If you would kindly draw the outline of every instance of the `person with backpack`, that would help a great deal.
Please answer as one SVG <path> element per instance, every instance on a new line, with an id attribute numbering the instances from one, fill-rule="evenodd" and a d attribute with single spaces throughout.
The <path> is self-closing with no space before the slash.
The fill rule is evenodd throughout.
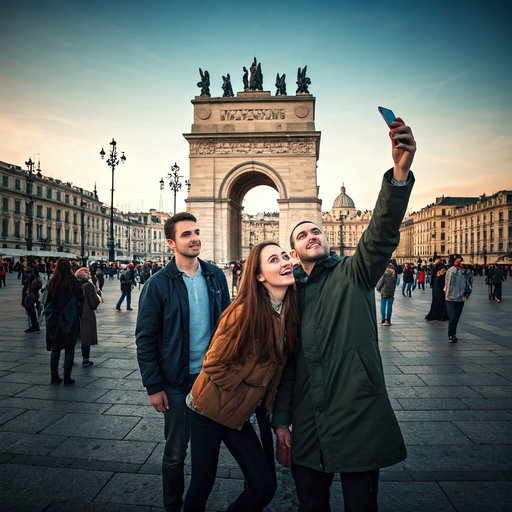
<path id="1" fill-rule="evenodd" d="M 131 304 L 131 294 L 132 288 L 135 286 L 134 265 L 130 262 L 126 268 L 127 269 L 122 270 L 119 276 L 121 291 L 121 295 L 116 305 L 116 309 L 118 312 L 121 311 L 121 305 L 126 297 L 127 311 L 132 311 Z"/>

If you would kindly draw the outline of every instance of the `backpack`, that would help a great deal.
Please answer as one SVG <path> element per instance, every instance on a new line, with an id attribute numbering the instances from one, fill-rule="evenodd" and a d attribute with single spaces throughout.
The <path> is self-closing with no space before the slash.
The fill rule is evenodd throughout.
<path id="1" fill-rule="evenodd" d="M 127 276 L 128 270 L 126 269 L 120 273 L 120 282 L 123 283 L 127 283 L 129 281 Z"/>

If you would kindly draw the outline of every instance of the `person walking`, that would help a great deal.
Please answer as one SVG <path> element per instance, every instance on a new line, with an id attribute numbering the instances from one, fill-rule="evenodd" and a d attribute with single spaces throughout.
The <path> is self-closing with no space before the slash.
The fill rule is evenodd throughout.
<path id="1" fill-rule="evenodd" d="M 395 166 L 385 174 L 370 224 L 360 239 L 354 255 L 343 258 L 331 251 L 326 236 L 314 222 L 304 221 L 296 225 L 290 236 L 291 256 L 298 259 L 303 267 L 296 272 L 301 318 L 301 342 L 285 367 L 274 405 L 271 424 L 275 428 L 277 460 L 284 465 L 290 464 L 302 512 L 321 512 L 330 510 L 330 489 L 335 473 L 340 473 L 345 512 L 377 512 L 379 469 L 405 460 L 407 454 L 400 428 L 387 394 L 377 336 L 377 323 L 375 309 L 375 286 L 384 272 L 399 241 L 399 231 L 415 179 L 410 169 L 417 146 L 410 128 L 399 118 L 391 126 L 392 154 Z"/>
<path id="2" fill-rule="evenodd" d="M 269 458 L 249 419 L 260 402 L 264 404 L 265 409 L 269 415 L 288 354 L 293 352 L 299 336 L 299 317 L 294 275 L 289 255 L 274 242 L 266 240 L 252 248 L 247 258 L 236 299 L 223 313 L 204 359 L 202 369 L 187 399 L 190 409 L 192 471 L 190 484 L 184 503 L 183 512 L 204 512 L 208 498 L 215 482 L 220 449 L 222 441 L 238 463 L 245 477 L 245 487 L 237 499 L 228 506 L 229 511 L 259 512 L 273 499 L 277 486 L 272 445 Z M 270 424 L 265 427 L 270 434 Z"/>
<path id="3" fill-rule="evenodd" d="M 448 335 L 449 339 L 449 343 L 457 343 L 458 339 L 456 335 L 458 323 L 462 313 L 465 302 L 471 295 L 473 283 L 473 277 L 471 271 L 463 268 L 462 263 L 463 259 L 460 254 L 454 254 L 454 265 L 448 269 L 446 273 L 445 284 L 445 296 L 447 313 L 449 318 Z"/>
<path id="4" fill-rule="evenodd" d="M 120 272 L 119 280 L 120 280 L 121 295 L 116 305 L 116 309 L 119 313 L 121 310 L 121 305 L 126 297 L 127 311 L 132 311 L 131 304 L 131 293 L 133 288 L 136 284 L 134 277 L 134 266 L 131 262 L 127 266 L 127 268 Z"/>
<path id="5" fill-rule="evenodd" d="M 501 302 L 502 298 L 502 284 L 504 280 L 503 272 L 497 264 L 494 269 L 493 274 L 492 280 L 494 287 L 494 293 L 496 302 Z"/>
<path id="6" fill-rule="evenodd" d="M 376 289 L 381 295 L 381 305 L 380 309 L 381 315 L 381 322 L 383 326 L 390 326 L 391 322 L 392 308 L 394 299 L 394 295 L 396 287 L 397 275 L 391 262 L 390 262 L 386 270 L 377 284 Z"/>
<path id="7" fill-rule="evenodd" d="M 6 271 L 4 266 L 3 263 L 0 263 L 0 288 L 1 288 L 3 284 L 3 287 L 6 287 Z"/>
<path id="8" fill-rule="evenodd" d="M 46 286 L 47 296 L 44 309 L 46 320 L 46 342 L 47 350 L 51 351 L 50 362 L 51 384 L 63 382 L 58 372 L 61 351 L 65 350 L 64 365 L 64 387 L 75 383 L 71 376 L 74 359 L 75 348 L 80 329 L 80 318 L 84 301 L 84 297 L 77 280 L 73 274 L 71 265 L 68 259 L 61 257 L 57 262 L 53 277 Z"/>
<path id="9" fill-rule="evenodd" d="M 96 310 L 100 303 L 100 297 L 98 296 L 96 286 L 90 280 L 92 276 L 89 269 L 83 268 L 75 274 L 81 288 L 84 298 L 83 308 L 81 317 L 80 332 L 82 359 L 82 366 L 86 367 L 95 364 L 90 359 L 90 355 L 91 345 L 98 345 Z"/>
<path id="10" fill-rule="evenodd" d="M 163 502 L 166 512 L 180 512 L 182 507 L 184 488 L 184 465 L 189 437 L 188 409 L 185 400 L 195 379 L 201 370 L 203 358 L 215 326 L 221 314 L 230 303 L 230 295 L 225 275 L 220 269 L 199 259 L 201 248 L 200 233 L 196 218 L 188 212 L 182 212 L 170 217 L 163 226 L 167 244 L 174 252 L 174 256 L 164 268 L 147 281 L 141 291 L 136 329 L 137 358 L 143 382 L 149 396 L 149 402 L 157 412 L 163 413 L 165 441 L 162 462 Z"/>

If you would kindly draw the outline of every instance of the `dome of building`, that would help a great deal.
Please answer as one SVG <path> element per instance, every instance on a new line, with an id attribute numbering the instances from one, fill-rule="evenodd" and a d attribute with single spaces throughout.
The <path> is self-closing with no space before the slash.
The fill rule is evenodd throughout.
<path id="1" fill-rule="evenodd" d="M 355 209 L 355 205 L 354 202 L 351 197 L 346 194 L 344 184 L 341 188 L 341 191 L 340 195 L 338 195 L 333 204 L 333 209 L 346 209 L 350 208 L 351 209 Z"/>

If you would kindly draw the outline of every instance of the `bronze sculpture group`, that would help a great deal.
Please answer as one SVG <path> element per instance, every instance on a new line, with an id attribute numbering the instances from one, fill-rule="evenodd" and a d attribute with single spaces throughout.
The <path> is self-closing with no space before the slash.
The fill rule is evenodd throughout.
<path id="1" fill-rule="evenodd" d="M 242 79 L 244 92 L 263 91 L 263 75 L 261 67 L 261 63 L 258 63 L 256 57 L 248 70 L 244 65 Z M 307 65 L 302 68 L 298 67 L 297 80 L 296 82 L 297 86 L 296 94 L 310 94 L 308 88 L 311 83 L 310 78 L 306 76 L 307 70 Z M 203 71 L 199 68 L 201 80 L 196 84 L 201 90 L 200 97 L 211 97 L 210 90 L 210 77 L 207 70 Z M 277 73 L 275 85 L 276 87 L 276 96 L 283 95 L 287 95 L 285 79 L 287 75 Z M 226 76 L 222 76 L 223 81 L 222 86 L 223 93 L 222 97 L 234 97 L 234 96 L 229 72 Z"/>

